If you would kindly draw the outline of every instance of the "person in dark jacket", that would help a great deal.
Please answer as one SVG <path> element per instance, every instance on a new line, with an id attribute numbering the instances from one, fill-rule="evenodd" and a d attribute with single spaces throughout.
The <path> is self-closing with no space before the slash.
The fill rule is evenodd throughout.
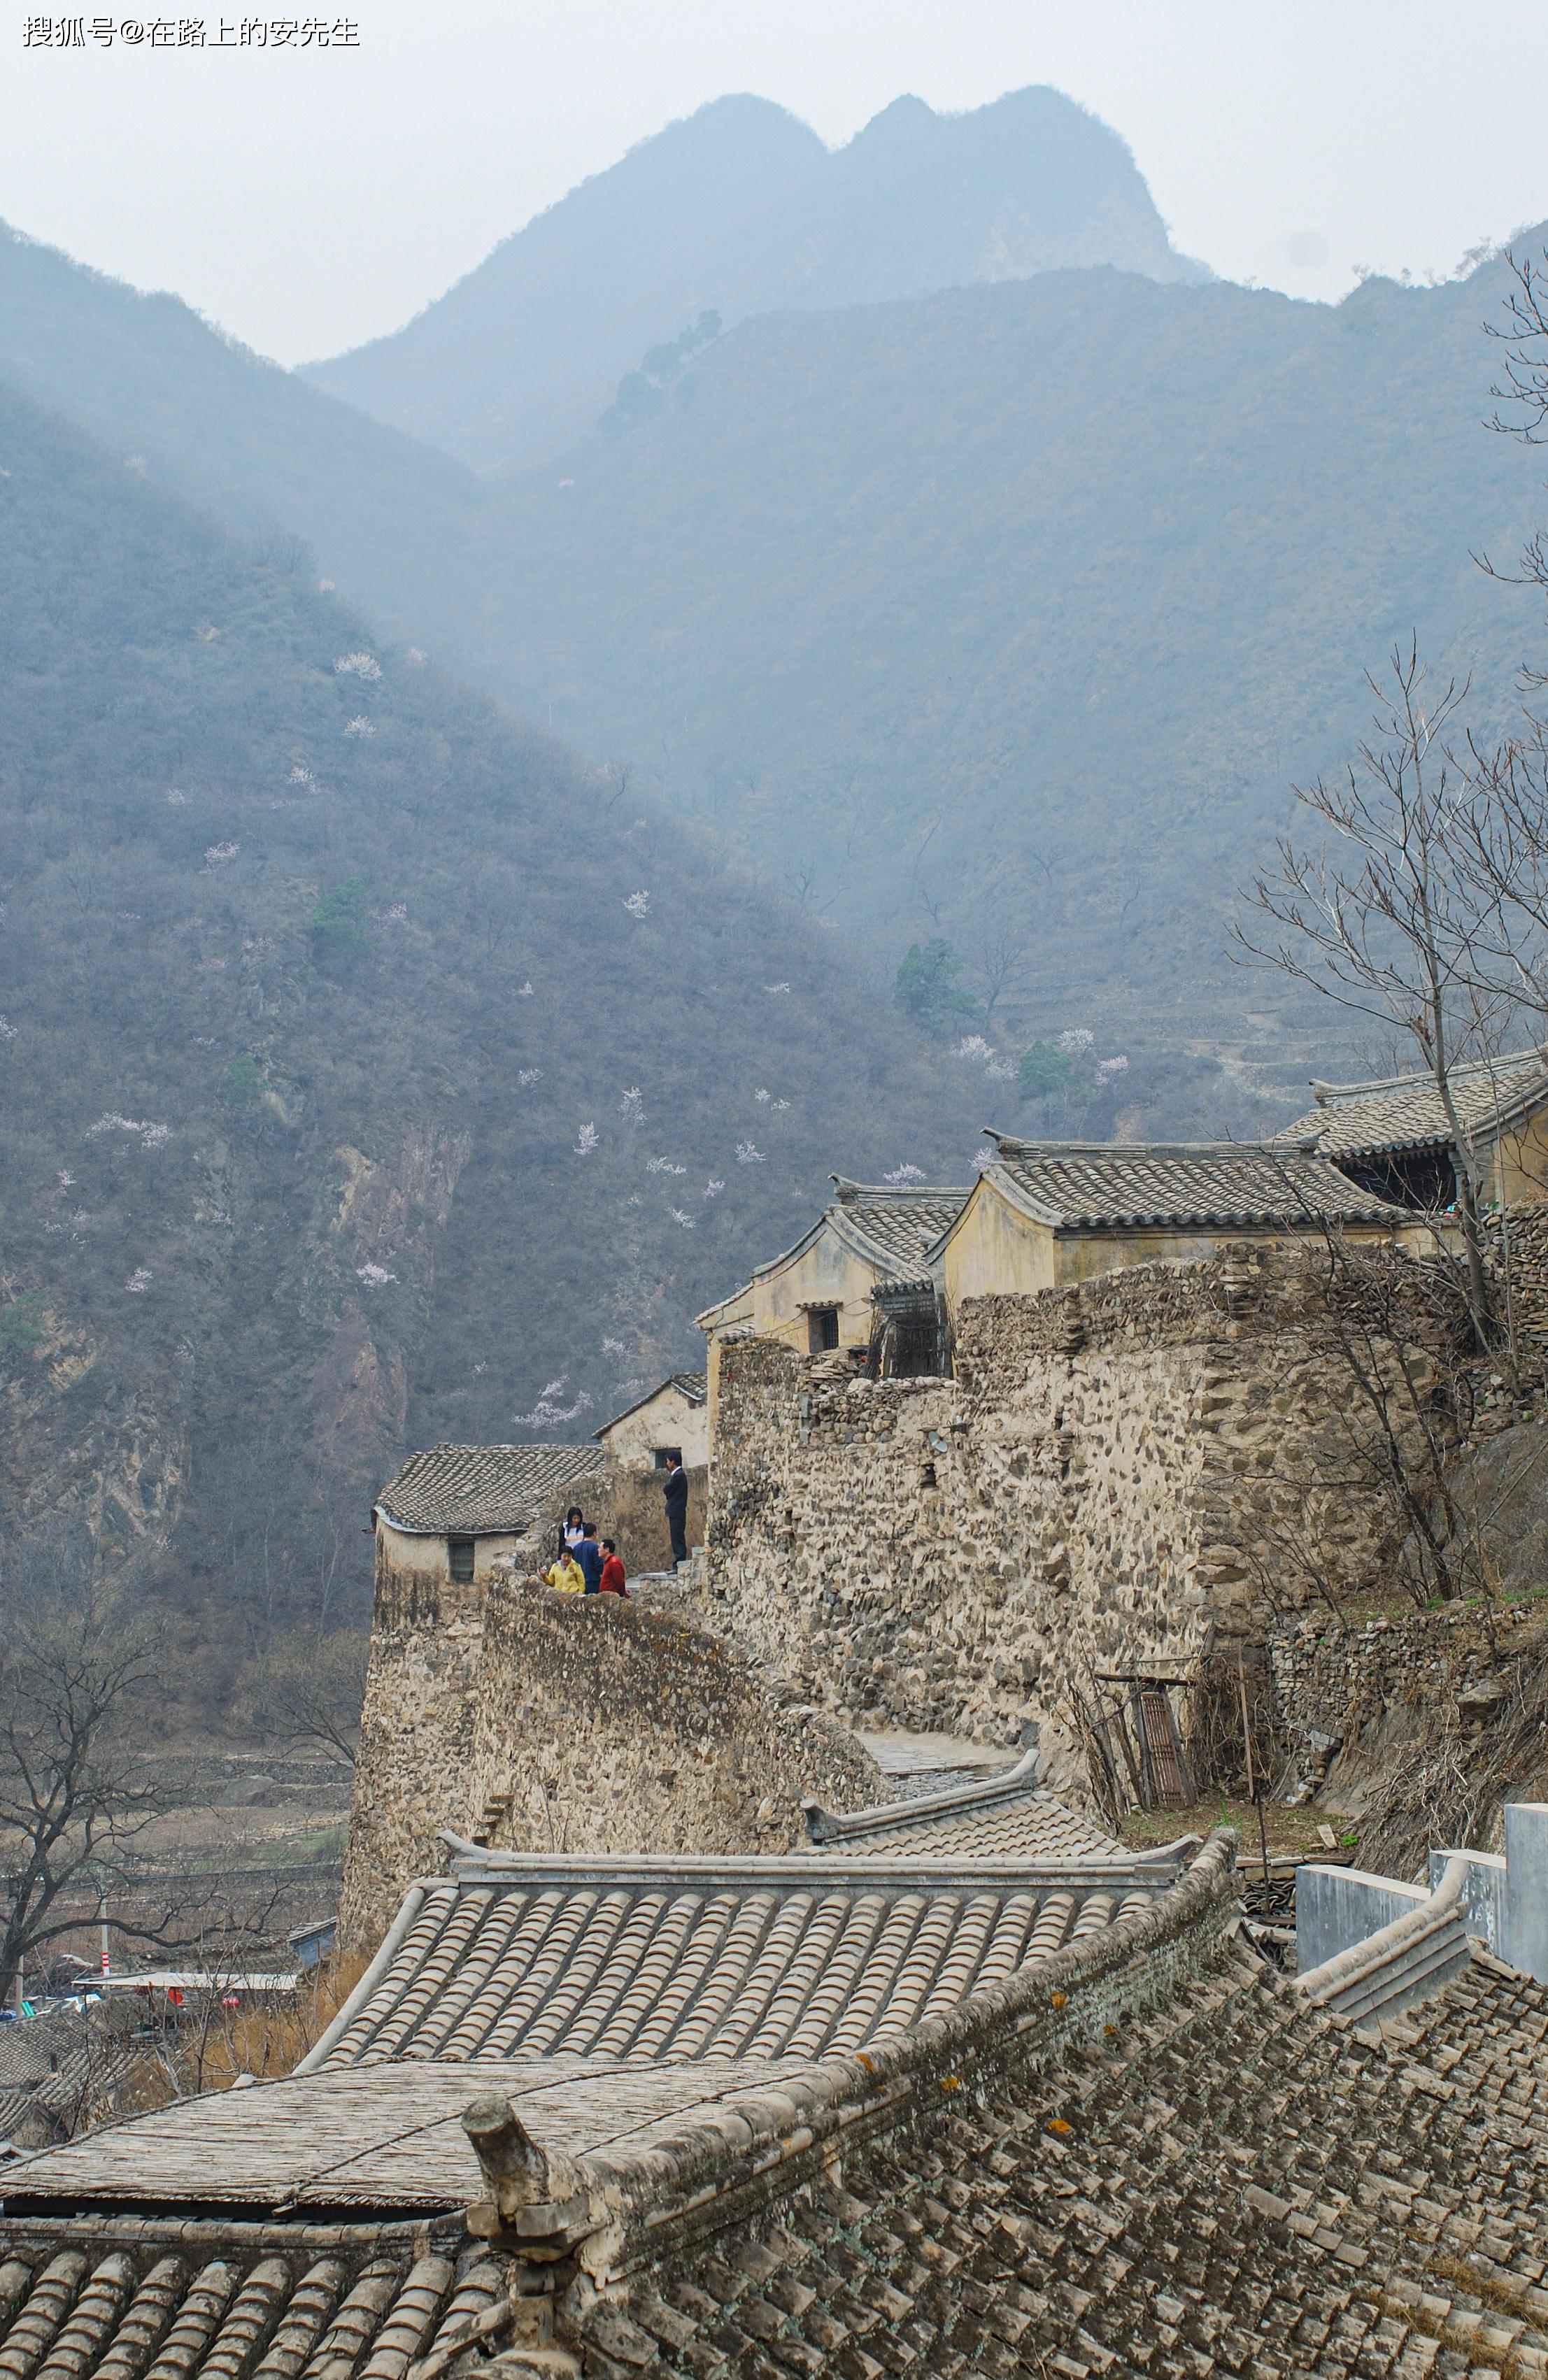
<path id="1" fill-rule="evenodd" d="M 574 1558 L 579 1565 L 585 1579 L 585 1594 L 591 1595 L 600 1592 L 603 1560 L 597 1539 L 596 1524 L 587 1521 L 583 1525 L 581 1537 L 574 1548 Z"/>
<path id="2" fill-rule="evenodd" d="M 689 1482 L 679 1456 L 673 1454 L 664 1488 L 664 1507 L 671 1538 L 672 1560 L 674 1567 L 687 1560 L 689 1556 L 686 1533 Z"/>

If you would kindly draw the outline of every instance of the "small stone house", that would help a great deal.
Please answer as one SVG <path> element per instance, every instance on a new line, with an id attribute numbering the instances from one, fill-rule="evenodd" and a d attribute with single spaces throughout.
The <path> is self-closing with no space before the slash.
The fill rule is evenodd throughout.
<path id="1" fill-rule="evenodd" d="M 470 1585 L 484 1580 L 497 1557 L 513 1552 L 553 1493 L 573 1482 L 599 1475 L 606 1469 L 607 1451 L 593 1442 L 582 1445 L 555 1444 L 470 1446 L 445 1444 L 411 1454 L 380 1496 L 373 1510 L 378 1587 L 386 1576 L 402 1587 Z"/>
<path id="2" fill-rule="evenodd" d="M 932 1314 L 939 1285 L 929 1254 L 959 1213 L 969 1194 L 965 1188 L 919 1185 L 864 1185 L 834 1175 L 835 1197 L 803 1235 L 788 1251 L 756 1269 L 749 1283 L 696 1318 L 709 1342 L 712 1389 L 717 1346 L 727 1338 L 756 1332 L 806 1354 L 870 1345 L 878 1319 L 878 1298 L 916 1304 Z"/>
<path id="3" fill-rule="evenodd" d="M 596 1431 L 593 1438 L 612 1462 L 628 1470 L 666 1469 L 674 1454 L 689 1470 L 702 1468 L 709 1461 L 708 1383 L 705 1372 L 673 1374 Z"/>
<path id="4" fill-rule="evenodd" d="M 1335 1224 L 1353 1237 L 1385 1237 L 1409 1220 L 1408 1212 L 1342 1172 L 1324 1156 L 1296 1142 L 1117 1145 L 1023 1140 L 992 1132 L 997 1153 L 929 1256 L 953 1318 L 970 1297 L 1042 1293 L 1126 1268 L 1165 1260 L 1204 1261 L 1219 1255 L 1227 1242 L 1286 1245 Z"/>
<path id="5" fill-rule="evenodd" d="M 1280 1146 L 1305 1142 L 1358 1186 L 1410 1211 L 1444 1211 L 1453 1205 L 1456 1194 L 1451 1130 L 1438 1090 L 1428 1075 L 1410 1074 L 1375 1081 L 1343 1084 L 1311 1082 L 1316 1106 L 1278 1137 Z M 1548 1045 L 1454 1070 L 1449 1081 L 1458 1119 L 1482 1166 L 1487 1201 L 1491 1206 L 1541 1203 L 1548 1198 Z"/>

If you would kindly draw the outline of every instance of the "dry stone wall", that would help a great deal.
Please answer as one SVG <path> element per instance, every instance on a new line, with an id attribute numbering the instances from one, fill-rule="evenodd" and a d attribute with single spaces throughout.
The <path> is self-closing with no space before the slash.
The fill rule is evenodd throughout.
<path id="1" fill-rule="evenodd" d="M 520 1560 L 497 1565 L 486 1583 L 460 1590 L 381 1572 L 339 1926 L 346 1949 L 358 1953 L 375 1944 L 409 1882 L 445 1869 L 443 1828 L 506 1849 L 542 1852 L 739 1853 L 789 1851 L 802 1839 L 799 1802 L 808 1794 L 845 1810 L 885 1798 L 880 1772 L 857 1741 L 718 1633 L 707 1633 L 679 1613 L 633 1600 L 557 1595 L 529 1575 Z"/>
<path id="2" fill-rule="evenodd" d="M 1189 1661 L 1217 1636 L 1256 1633 L 1264 1616 L 1268 1547 L 1275 1531 L 1299 1530 L 1326 1571 L 1352 1584 L 1380 1567 L 1385 1520 L 1366 1500 L 1305 1489 L 1306 1476 L 1347 1472 L 1340 1401 L 1350 1393 L 1318 1339 L 1319 1268 L 1298 1255 L 1233 1247 L 1209 1264 L 1136 1267 L 1066 1291 L 969 1301 L 957 1318 L 956 1379 L 869 1380 L 843 1356 L 804 1357 L 771 1341 L 751 1338 L 722 1349 L 709 1536 L 710 1589 L 728 1603 L 737 1630 L 814 1701 L 886 1726 L 949 1729 L 1000 1742 L 1043 1742 L 1057 1784 L 1079 1778 L 1067 1721 L 1067 1682 L 1115 1668 Z"/>

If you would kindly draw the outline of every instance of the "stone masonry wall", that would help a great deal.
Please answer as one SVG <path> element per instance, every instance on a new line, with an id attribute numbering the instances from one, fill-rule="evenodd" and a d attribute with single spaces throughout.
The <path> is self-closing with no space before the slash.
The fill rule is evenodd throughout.
<path id="1" fill-rule="evenodd" d="M 816 1701 L 881 1725 L 958 1730 L 990 1741 L 1045 1742 L 1056 1783 L 1076 1779 L 1066 1714 L 1067 1680 L 1083 1685 L 1090 1669 L 1186 1662 L 1219 1635 L 1255 1633 L 1261 1621 L 1263 1532 L 1271 1523 L 1315 1533 L 1320 1560 L 1350 1584 L 1370 1574 L 1382 1560 L 1383 1515 L 1334 1492 L 1309 1500 L 1299 1481 L 1338 1436 L 1335 1398 L 1349 1391 L 1319 1351 L 1313 1330 L 1320 1293 L 1316 1264 L 1292 1254 L 1236 1247 L 1206 1265 L 1136 1267 L 1065 1292 L 968 1301 L 957 1317 L 956 1380 L 867 1380 L 843 1356 L 808 1357 L 756 1338 L 724 1348 L 709 1534 L 711 1592 L 726 1599 L 737 1631 Z"/>
<path id="2" fill-rule="evenodd" d="M 845 1810 L 885 1798 L 880 1772 L 855 1740 L 768 1674 L 755 1658 L 673 1612 L 629 1600 L 555 1595 L 515 1564 L 502 1565 L 485 1585 L 434 1594 L 384 1569 L 380 1575 L 340 1916 L 341 1945 L 354 1954 L 373 1948 L 409 1883 L 446 1869 L 443 1828 L 506 1848 L 563 1852 L 729 1853 L 791 1850 L 802 1838 L 799 1803 L 808 1794 Z"/>

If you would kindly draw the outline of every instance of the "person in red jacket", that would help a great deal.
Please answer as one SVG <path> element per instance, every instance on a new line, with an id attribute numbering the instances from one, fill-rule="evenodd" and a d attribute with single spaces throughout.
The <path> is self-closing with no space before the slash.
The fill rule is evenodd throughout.
<path id="1" fill-rule="evenodd" d="M 604 1557 L 598 1589 L 600 1593 L 615 1593 L 628 1600 L 625 1567 L 618 1555 L 614 1541 L 603 1538 L 601 1547 Z"/>

